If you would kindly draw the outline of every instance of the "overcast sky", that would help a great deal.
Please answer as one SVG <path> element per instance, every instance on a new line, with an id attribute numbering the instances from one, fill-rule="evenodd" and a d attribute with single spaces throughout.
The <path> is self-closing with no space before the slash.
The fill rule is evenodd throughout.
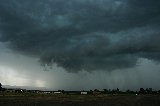
<path id="1" fill-rule="evenodd" d="M 123 90 L 130 89 L 138 90 L 141 87 L 151 87 L 155 89 L 160 89 L 160 41 L 160 0 L 0 0 L 0 82 L 5 85 L 27 86 L 44 87 L 55 90 L 59 89 L 72 90 L 76 90 L 103 89 L 103 88 L 110 89 L 119 88 Z"/>

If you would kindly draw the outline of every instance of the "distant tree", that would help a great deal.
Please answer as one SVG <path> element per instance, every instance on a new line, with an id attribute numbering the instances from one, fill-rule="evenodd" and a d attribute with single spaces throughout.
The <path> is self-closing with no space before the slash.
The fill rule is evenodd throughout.
<path id="1" fill-rule="evenodd" d="M 109 89 L 108 92 L 111 92 L 111 89 Z"/>
<path id="2" fill-rule="evenodd" d="M 62 92 L 62 90 L 58 90 L 58 92 Z"/>
<path id="3" fill-rule="evenodd" d="M 110 93 L 109 92 L 109 90 L 107 89 L 103 89 L 103 93 L 106 94 Z"/>
<path id="4" fill-rule="evenodd" d="M 144 88 L 140 88 L 140 89 L 139 93 L 144 94 L 145 94 L 145 92 Z"/>
<path id="5" fill-rule="evenodd" d="M 128 90 L 126 90 L 126 93 L 130 93 L 131 92 L 128 88 Z"/>
<path id="6" fill-rule="evenodd" d="M 103 89 L 104 93 L 105 92 L 109 91 L 107 89 Z"/>
<path id="7" fill-rule="evenodd" d="M 93 90 L 96 92 L 99 92 L 99 90 L 97 89 Z"/>
<path id="8" fill-rule="evenodd" d="M 116 90 L 116 92 L 119 92 L 120 91 L 118 87 Z"/>
<path id="9" fill-rule="evenodd" d="M 116 89 L 112 89 L 111 92 L 111 94 L 116 94 L 117 92 L 116 93 L 117 90 Z"/>
<path id="10" fill-rule="evenodd" d="M 152 92 L 152 88 L 146 88 L 145 92 L 146 90 L 146 93 L 151 94 Z"/>
<path id="11" fill-rule="evenodd" d="M 0 90 L 2 90 L 2 84 L 0 82 Z"/>
<path id="12" fill-rule="evenodd" d="M 128 91 L 127 89 L 125 93 L 130 94 L 135 94 L 136 92 L 128 89 Z"/>
<path id="13" fill-rule="evenodd" d="M 89 90 L 88 94 L 93 94 L 93 90 Z"/>

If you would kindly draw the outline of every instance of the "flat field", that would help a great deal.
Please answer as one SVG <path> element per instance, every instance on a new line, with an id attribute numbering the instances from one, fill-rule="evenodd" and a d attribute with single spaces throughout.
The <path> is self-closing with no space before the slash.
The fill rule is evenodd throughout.
<path id="1" fill-rule="evenodd" d="M 35 95 L 23 95 L 19 94 L 19 95 L 10 94 L 8 95 L 0 95 L 0 106 L 160 106 L 160 95 L 122 95 L 37 95 L 39 94 Z"/>

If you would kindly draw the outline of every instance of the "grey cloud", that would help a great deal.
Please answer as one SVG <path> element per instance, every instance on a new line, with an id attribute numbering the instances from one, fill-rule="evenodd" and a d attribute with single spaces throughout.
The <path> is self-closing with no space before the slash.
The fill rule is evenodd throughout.
<path id="1" fill-rule="evenodd" d="M 159 35 L 160 33 L 159 29 L 160 15 L 160 2 L 156 0 L 150 1 L 149 0 L 143 1 L 133 0 L 135 1 L 121 0 L 68 0 L 70 1 L 62 0 L 37 0 L 33 1 L 29 0 L 26 1 L 22 0 L 10 0 L 9 2 L 4 0 L 0 0 L 0 30 L 1 34 L 0 39 L 1 42 L 8 42 L 10 48 L 16 51 L 26 55 L 39 57 L 41 62 L 44 67 L 46 63 L 49 66 L 55 63 L 59 66 L 64 68 L 68 71 L 72 72 L 76 72 L 82 70 L 92 71 L 93 70 L 110 70 L 133 67 L 136 65 L 138 58 L 142 57 L 154 60 L 159 61 L 160 53 L 160 48 L 159 43 L 160 39 Z"/>

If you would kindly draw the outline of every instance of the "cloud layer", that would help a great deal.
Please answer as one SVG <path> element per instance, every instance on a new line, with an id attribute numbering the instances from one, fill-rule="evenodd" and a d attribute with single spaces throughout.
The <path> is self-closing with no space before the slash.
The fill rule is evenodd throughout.
<path id="1" fill-rule="evenodd" d="M 150 59 L 156 61 L 160 60 L 160 14 L 160 0 L 142 0 L 140 1 L 136 0 L 132 1 L 128 0 L 60 0 L 26 0 L 12 0 L 8 1 L 4 0 L 0 0 L 0 42 L 8 42 L 8 47 L 16 51 L 25 55 L 34 56 L 40 58 L 40 62 L 44 65 L 51 65 L 54 63 L 70 72 L 76 72 L 82 70 L 92 71 L 95 70 L 110 70 L 127 68 L 136 66 L 138 58 L 145 58 Z"/>

